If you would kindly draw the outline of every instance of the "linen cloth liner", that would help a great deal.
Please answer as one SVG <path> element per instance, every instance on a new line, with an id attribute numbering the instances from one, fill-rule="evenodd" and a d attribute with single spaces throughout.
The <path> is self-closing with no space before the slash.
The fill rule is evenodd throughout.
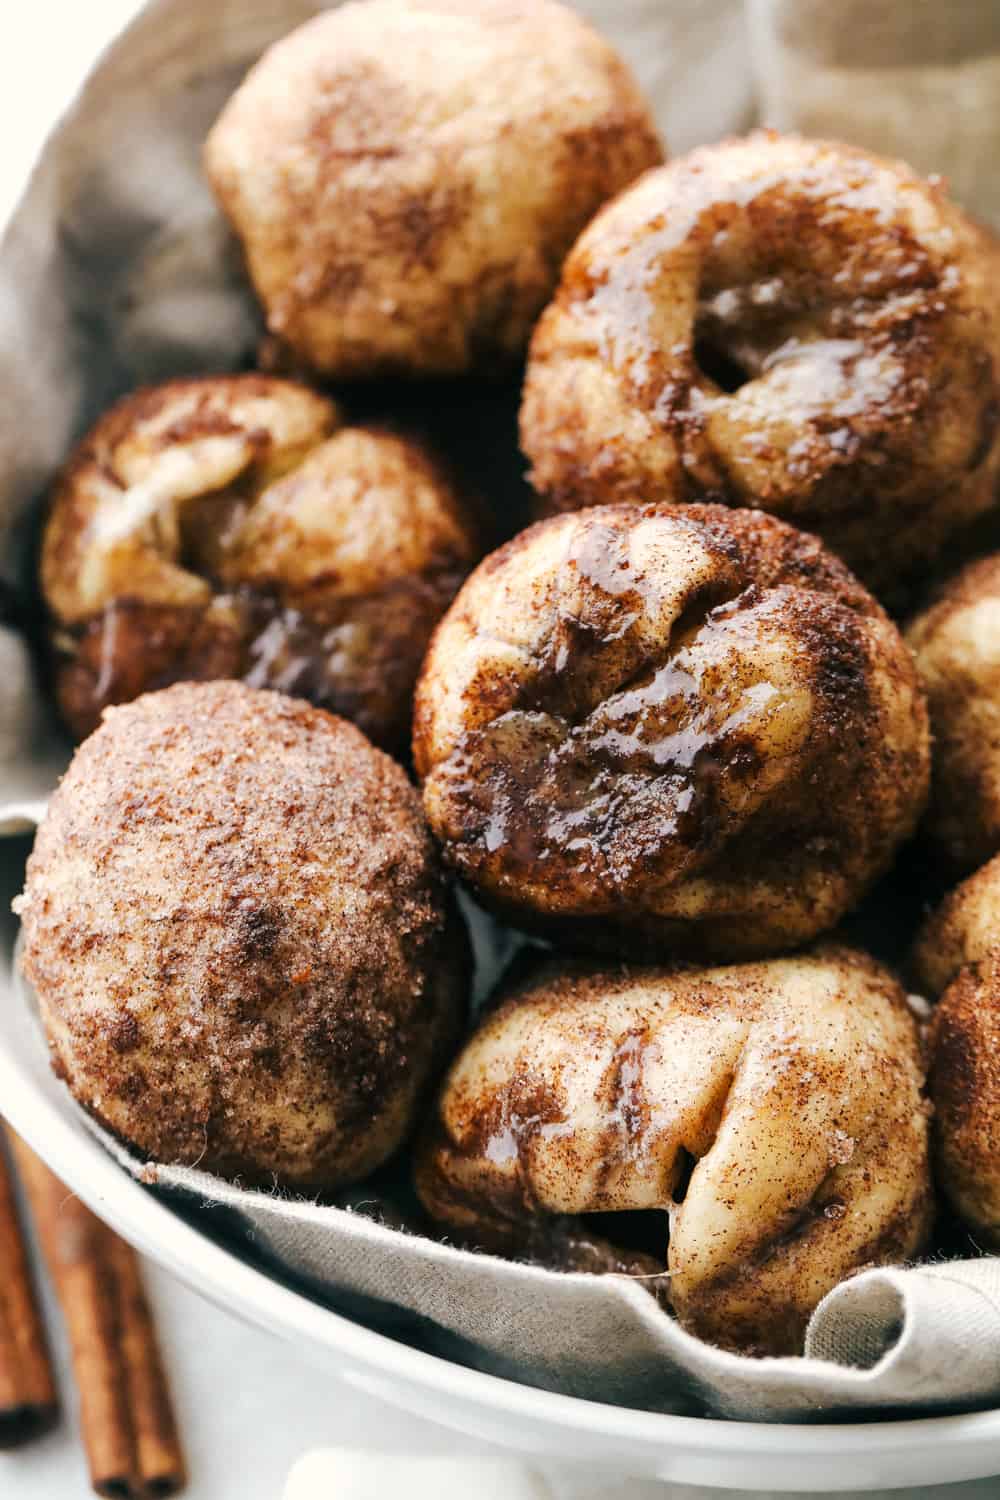
<path id="1" fill-rule="evenodd" d="M 200 173 L 198 147 L 224 99 L 266 44 L 324 5 L 315 0 L 153 0 L 106 49 L 39 155 L 21 202 L 0 198 L 0 521 L 0 580 L 25 578 L 35 503 L 68 444 L 120 391 L 170 374 L 231 367 L 251 356 L 259 326 L 234 251 Z M 389 1316 L 419 1322 L 423 1341 L 475 1364 L 568 1393 L 653 1409 L 689 1410 L 693 1401 L 731 1417 L 807 1419 L 832 1410 L 959 1407 L 1000 1401 L 1000 1259 L 864 1272 L 831 1291 L 810 1321 L 805 1358 L 753 1360 L 716 1350 L 687 1335 L 640 1286 L 624 1278 L 561 1274 L 474 1254 L 391 1228 L 360 1211 L 326 1206 L 243 1189 L 191 1168 L 142 1165 L 106 1135 L 105 1146 L 133 1176 L 234 1210 L 250 1234 L 282 1264 L 367 1322 L 376 1301 Z M 630 56 L 675 151 L 743 127 L 752 112 L 754 58 L 764 121 L 858 140 L 948 174 L 960 199 L 987 219 L 1000 217 L 1000 180 L 993 174 L 994 124 L 1000 105 L 1000 12 L 967 0 L 949 6 L 901 0 L 833 6 L 822 0 L 748 0 L 749 50 L 739 0 L 587 0 L 579 6 Z M 21 640 L 0 626 L 0 832 L 20 831 L 36 822 L 66 751 L 41 700 Z"/>

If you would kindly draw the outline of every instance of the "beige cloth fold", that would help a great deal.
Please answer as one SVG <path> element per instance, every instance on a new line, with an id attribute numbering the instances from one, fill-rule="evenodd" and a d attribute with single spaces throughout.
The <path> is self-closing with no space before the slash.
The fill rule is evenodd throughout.
<path id="1" fill-rule="evenodd" d="M 207 126 L 245 67 L 270 40 L 321 6 L 309 0 L 154 0 L 101 58 L 52 137 L 0 243 L 0 576 L 25 578 L 29 514 L 70 439 L 117 393 L 146 379 L 236 364 L 253 352 L 258 323 L 228 239 L 200 175 L 199 146 Z M 187 1168 L 144 1168 L 107 1140 L 124 1169 L 198 1201 L 233 1209 L 246 1231 L 289 1271 L 358 1318 L 398 1329 L 452 1357 L 577 1394 L 657 1409 L 708 1408 L 732 1416 L 800 1419 L 851 1408 L 890 1410 L 1000 1402 L 1000 1264 L 995 1260 L 862 1274 L 831 1292 L 809 1326 L 807 1358 L 753 1361 L 714 1350 L 686 1335 L 639 1286 L 621 1278 L 563 1275 L 472 1254 L 388 1227 L 363 1213 L 252 1193 Z M 983 214 L 996 211 L 991 159 L 973 125 L 980 111 L 992 127 L 1000 86 L 991 72 L 1000 34 L 1000 10 L 980 7 L 981 30 L 965 24 L 974 7 L 913 5 L 901 0 L 848 8 L 789 0 L 754 0 L 752 28 L 769 117 L 911 154 L 920 165 L 947 169 L 960 195 Z M 584 0 L 582 6 L 630 55 L 678 147 L 740 127 L 751 91 L 742 17 L 734 0 Z M 67 746 L 49 731 L 19 641 L 0 634 L 0 832 L 24 827 L 36 817 Z M 917 12 L 940 38 L 945 17 L 960 16 L 943 41 L 919 48 Z"/>
<path id="2" fill-rule="evenodd" d="M 193 1168 L 143 1165 L 87 1119 L 87 1123 L 122 1165 L 140 1180 L 234 1210 L 256 1243 L 338 1309 L 411 1337 L 445 1355 L 564 1393 L 646 1409 L 684 1412 L 703 1408 L 725 1417 L 765 1421 L 827 1419 L 831 1412 L 960 1408 L 1000 1403 L 1000 1258 L 864 1271 L 829 1292 L 810 1320 L 803 1358 L 752 1359 L 722 1351 L 687 1334 L 636 1281 L 625 1277 L 558 1273 L 464 1250 L 385 1226 L 361 1211 L 366 1197 L 359 1191 L 353 1211 L 242 1189 Z"/>

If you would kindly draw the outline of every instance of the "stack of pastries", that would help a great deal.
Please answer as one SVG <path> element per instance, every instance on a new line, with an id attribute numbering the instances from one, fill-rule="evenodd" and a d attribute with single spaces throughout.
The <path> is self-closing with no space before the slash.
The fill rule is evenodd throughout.
<path id="1" fill-rule="evenodd" d="M 647 105 L 615 50 L 556 0 L 357 0 L 316 17 L 262 57 L 212 128 L 204 163 L 262 308 L 266 372 L 184 376 L 128 395 L 86 434 L 54 484 L 40 553 L 55 695 L 79 747 L 39 833 L 21 899 L 25 957 L 58 1071 L 87 1110 L 144 1156 L 316 1194 L 359 1182 L 411 1141 L 413 1179 L 429 1225 L 482 1251 L 592 1269 L 624 1263 L 617 1228 L 646 1213 L 639 1263 L 654 1270 L 681 1325 L 720 1346 L 757 1354 L 794 1353 L 823 1294 L 858 1267 L 913 1258 L 931 1243 L 936 1186 L 980 1242 L 1000 1241 L 1000 556 L 984 557 L 1000 469 L 1000 251 L 936 182 L 850 146 L 758 132 L 667 162 Z M 505 490 L 474 494 L 462 469 L 399 420 L 401 382 L 419 383 L 444 432 L 455 391 L 524 370 L 520 425 L 537 519 L 515 535 Z M 897 973 L 844 935 L 852 912 L 883 899 L 887 873 L 919 869 L 948 894 Z M 470 962 L 455 887 L 528 940 L 480 1016 L 469 1016 Z M 925 1027 L 903 979 L 939 1003 Z"/>

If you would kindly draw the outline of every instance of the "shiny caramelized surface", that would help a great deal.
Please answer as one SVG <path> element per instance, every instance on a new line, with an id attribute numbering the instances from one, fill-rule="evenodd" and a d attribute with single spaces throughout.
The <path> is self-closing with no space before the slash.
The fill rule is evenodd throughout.
<path id="1" fill-rule="evenodd" d="M 608 501 L 720 499 L 732 505 L 758 505 L 822 536 L 871 586 L 892 591 L 936 554 L 945 537 L 991 506 L 1000 452 L 1000 327 L 998 321 L 996 244 L 947 200 L 941 185 L 853 147 L 758 132 L 701 149 L 647 174 L 597 216 L 569 254 L 559 290 L 533 335 L 522 412 L 522 438 L 543 509 L 569 509 Z"/>
<path id="2" fill-rule="evenodd" d="M 762 514 L 710 506 L 656 507 L 602 507 L 541 523 L 487 558 L 471 576 L 435 634 L 417 690 L 414 747 L 427 816 L 451 866 L 510 919 L 587 946 L 638 942 L 640 948 L 742 955 L 795 945 L 836 922 L 913 826 L 926 790 L 928 747 L 925 713 L 909 654 L 877 604 L 819 543 Z"/>
<path id="3" fill-rule="evenodd" d="M 418 443 L 374 427 L 345 427 L 335 405 L 300 384 L 254 375 L 176 381 L 133 394 L 104 416 L 72 456 L 56 486 L 43 544 L 41 583 L 54 620 L 60 702 L 69 725 L 81 737 L 97 724 L 103 707 L 175 680 L 231 677 L 297 694 L 352 718 L 375 740 L 397 749 L 408 739 L 412 687 L 431 631 L 478 554 L 476 527 L 444 473 Z"/>
<path id="4" fill-rule="evenodd" d="M 833 947 L 793 958 L 707 970 L 546 964 L 487 1015 L 450 1071 L 418 1156 L 415 1180 L 426 1207 L 447 1229 L 489 1249 L 515 1254 L 527 1239 L 537 1245 L 541 1223 L 562 1215 L 658 1208 L 669 1210 L 669 1245 L 663 1245 L 670 1300 L 684 1326 L 716 1343 L 758 1353 L 798 1353 L 807 1316 L 826 1291 L 857 1266 L 913 1255 L 927 1236 L 931 1207 L 922 1065 L 914 1021 L 891 974 L 860 953 Z"/>

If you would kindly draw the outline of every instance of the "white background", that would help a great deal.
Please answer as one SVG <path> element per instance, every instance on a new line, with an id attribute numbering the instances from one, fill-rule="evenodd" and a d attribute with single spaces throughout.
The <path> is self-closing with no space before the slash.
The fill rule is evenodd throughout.
<path id="1" fill-rule="evenodd" d="M 292 1460 L 308 1448 L 342 1443 L 398 1451 L 471 1452 L 471 1441 L 396 1412 L 329 1380 L 289 1346 L 242 1325 L 150 1266 L 147 1276 L 171 1374 L 191 1472 L 188 1500 L 278 1500 Z M 0 0 L 3 25 L 0 53 L 0 219 L 41 139 L 99 45 L 138 5 L 133 0 Z M 1 1500 L 75 1500 L 89 1495 L 85 1467 L 72 1421 L 72 1391 L 61 1341 L 56 1345 L 70 1412 L 57 1432 L 33 1447 L 0 1458 Z M 609 1494 L 635 1500 L 687 1500 L 717 1492 L 618 1482 L 610 1486 L 565 1471 L 552 1476 L 560 1500 L 591 1500 Z M 1000 1479 L 906 1493 L 906 1500 L 998 1500 Z M 58 1330 L 58 1319 L 50 1306 L 50 1326 Z"/>

